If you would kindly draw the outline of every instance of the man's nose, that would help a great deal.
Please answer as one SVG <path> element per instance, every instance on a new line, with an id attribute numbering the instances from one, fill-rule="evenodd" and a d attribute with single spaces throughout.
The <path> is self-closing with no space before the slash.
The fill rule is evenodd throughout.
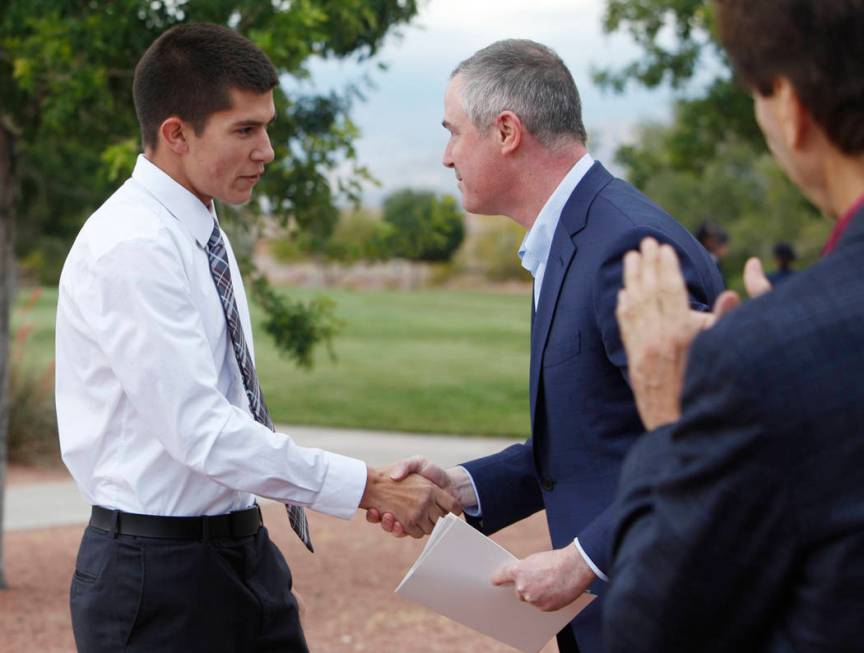
<path id="1" fill-rule="evenodd" d="M 265 131 L 263 143 L 253 152 L 253 159 L 265 163 L 270 163 L 275 157 L 275 153 L 271 143 L 269 135 Z"/>
<path id="2" fill-rule="evenodd" d="M 442 163 L 445 167 L 450 168 L 454 168 L 454 162 L 450 153 L 450 145 L 448 144 L 445 148 L 442 159 Z"/>

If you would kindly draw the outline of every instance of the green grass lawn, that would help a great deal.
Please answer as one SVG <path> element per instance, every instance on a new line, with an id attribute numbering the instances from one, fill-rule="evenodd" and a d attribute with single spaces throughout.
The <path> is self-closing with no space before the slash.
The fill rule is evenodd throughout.
<path id="1" fill-rule="evenodd" d="M 333 343 L 337 359 L 331 362 L 323 349 L 316 353 L 316 364 L 312 371 L 300 370 L 276 352 L 260 325 L 260 312 L 253 309 L 259 375 L 267 401 L 276 422 L 419 432 L 525 436 L 529 428 L 527 388 L 530 314 L 528 293 L 438 290 L 412 291 L 329 291 L 323 292 L 337 302 L 337 314 L 346 326 Z M 27 343 L 27 360 L 46 366 L 53 357 L 53 327 L 56 289 L 45 289 L 30 311 L 21 311 L 29 298 L 29 291 L 21 291 L 12 323 L 17 327 L 29 322 L 35 325 Z M 311 291 L 285 289 L 292 297 L 311 297 Z"/>

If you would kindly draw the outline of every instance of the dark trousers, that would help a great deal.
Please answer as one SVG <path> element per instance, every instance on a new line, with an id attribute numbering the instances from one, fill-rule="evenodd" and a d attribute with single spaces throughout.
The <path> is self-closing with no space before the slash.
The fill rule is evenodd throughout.
<path id="1" fill-rule="evenodd" d="M 297 602 L 291 592 L 292 576 L 284 558 L 262 527 L 257 534 L 245 537 L 204 540 L 162 539 L 113 534 L 89 526 L 84 533 L 71 586 L 70 601 L 75 642 L 80 653 L 129 652 L 225 653 L 248 652 L 309 653 L 299 619 Z"/>

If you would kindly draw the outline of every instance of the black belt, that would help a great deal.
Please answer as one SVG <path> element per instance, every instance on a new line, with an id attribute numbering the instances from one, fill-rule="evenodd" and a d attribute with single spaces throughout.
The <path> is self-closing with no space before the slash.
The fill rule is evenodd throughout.
<path id="1" fill-rule="evenodd" d="M 130 513 L 93 506 L 89 525 L 115 535 L 119 534 L 157 538 L 186 539 L 239 538 L 256 534 L 263 524 L 260 509 L 257 504 L 250 508 L 222 515 L 193 517 L 156 516 Z"/>

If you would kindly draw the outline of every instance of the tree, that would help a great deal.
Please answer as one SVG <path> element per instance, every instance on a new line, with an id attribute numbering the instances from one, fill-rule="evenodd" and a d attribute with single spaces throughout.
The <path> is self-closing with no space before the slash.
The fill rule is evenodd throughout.
<path id="1" fill-rule="evenodd" d="M 718 146 L 715 156 L 700 170 L 679 170 L 662 161 L 665 150 L 662 137 L 669 128 L 650 126 L 642 132 L 648 134 L 640 147 L 646 159 L 654 162 L 652 173 L 643 177 L 642 189 L 694 233 L 702 222 L 713 222 L 723 226 L 730 235 L 730 252 L 722 265 L 733 285 L 740 286 L 739 274 L 747 258 L 755 255 L 770 262 L 773 244 L 779 241 L 791 241 L 805 262 L 817 258 L 828 224 L 814 219 L 814 210 L 778 167 L 770 154 L 742 141 L 728 140 Z M 636 168 L 643 171 L 647 166 L 640 156 L 634 157 Z"/>
<path id="2" fill-rule="evenodd" d="M 608 0 L 602 26 L 606 32 L 626 31 L 643 50 L 642 56 L 619 70 L 602 70 L 595 72 L 594 78 L 602 87 L 621 93 L 629 83 L 654 89 L 665 84 L 676 90 L 692 90 L 694 77 L 700 74 L 699 84 L 704 86 L 702 92 L 676 101 L 676 117 L 668 141 L 671 163 L 679 168 L 698 169 L 713 157 L 718 145 L 733 136 L 764 150 L 764 142 L 754 118 L 749 94 L 736 81 L 729 61 L 716 36 L 711 0 Z"/>
<path id="3" fill-rule="evenodd" d="M 372 58 L 391 29 L 410 20 L 417 12 L 415 0 L 304 0 L 263 2 L 259 0 L 118 0 L 108 3 L 59 0 L 0 0 L 0 267 L 0 488 L 5 470 L 9 320 L 14 274 L 13 235 L 16 228 L 18 253 L 24 255 L 44 245 L 48 236 L 68 243 L 82 221 L 131 170 L 138 147 L 138 132 L 131 100 L 131 81 L 136 60 L 160 32 L 183 21 L 213 22 L 232 26 L 258 44 L 271 58 L 284 81 L 307 78 L 310 56 Z M 365 170 L 356 165 L 353 143 L 357 131 L 349 116 L 351 93 L 310 96 L 281 87 L 274 92 L 278 118 L 271 131 L 276 157 L 245 213 L 262 215 L 265 211 L 314 235 L 326 237 L 336 221 L 336 193 L 355 199 Z M 254 277 L 253 289 L 271 311 L 270 330 L 300 365 L 309 365 L 312 345 L 332 334 L 335 322 L 325 304 L 289 303 L 272 291 L 261 276 Z M 355 162 L 354 175 L 339 183 L 335 193 L 327 180 L 328 173 L 343 161 Z M 0 586 L 4 583 L 0 545 Z M 222 214 L 228 216 L 235 212 L 224 206 Z"/>
<path id="4" fill-rule="evenodd" d="M 451 196 L 437 197 L 433 192 L 404 189 L 393 193 L 386 198 L 383 205 L 383 220 L 392 227 L 389 236 L 389 251 L 392 256 L 421 261 L 449 261 L 465 237 L 464 216 L 455 199 Z"/>
<path id="5" fill-rule="evenodd" d="M 755 120 L 749 93 L 737 80 L 716 35 L 711 1 L 701 0 L 608 0 L 603 24 L 606 32 L 627 31 L 643 49 L 642 57 L 617 71 L 601 70 L 594 77 L 602 86 L 620 92 L 630 83 L 652 88 L 664 84 L 689 93 L 676 101 L 673 119 L 669 125 L 643 125 L 636 143 L 619 147 L 615 160 L 626 169 L 630 180 L 692 230 L 705 219 L 720 224 L 731 234 L 730 256 L 724 267 L 731 272 L 732 286 L 741 284 L 736 275 L 749 255 L 767 256 L 775 240 L 793 241 L 806 261 L 816 257 L 827 226 L 814 219 L 817 213 L 785 176 L 770 155 Z M 693 82 L 698 73 L 701 78 L 698 85 Z"/>

